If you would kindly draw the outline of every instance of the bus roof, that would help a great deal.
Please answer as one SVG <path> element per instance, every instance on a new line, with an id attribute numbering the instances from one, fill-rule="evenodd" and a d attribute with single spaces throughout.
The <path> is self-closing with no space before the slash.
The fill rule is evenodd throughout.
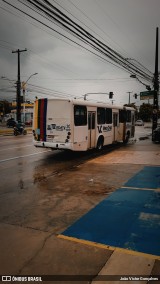
<path id="1" fill-rule="evenodd" d="M 65 101 L 70 103 L 74 105 L 80 105 L 94 107 L 103 107 L 115 109 L 130 110 L 134 111 L 136 110 L 132 107 L 129 107 L 121 105 L 118 105 L 110 104 L 106 102 L 95 102 L 87 100 L 82 100 L 84 101 L 75 99 L 61 98 L 49 98 L 46 100 L 51 101 Z M 39 100 L 41 100 L 40 98 Z"/>

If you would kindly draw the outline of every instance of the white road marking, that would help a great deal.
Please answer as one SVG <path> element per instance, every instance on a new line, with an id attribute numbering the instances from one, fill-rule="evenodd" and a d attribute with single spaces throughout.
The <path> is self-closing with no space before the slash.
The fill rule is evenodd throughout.
<path id="1" fill-rule="evenodd" d="M 12 150 L 16 148 L 22 148 L 26 147 L 35 146 L 33 144 L 29 144 L 31 145 L 19 146 L 8 148 L 1 149 L 0 151 L 3 151 Z"/>
<path id="2" fill-rule="evenodd" d="M 8 161 L 17 159 L 27 157 L 36 155 L 47 152 L 50 152 L 52 150 L 48 150 L 44 151 L 36 153 L 26 155 L 14 157 L 2 160 L 0 160 L 0 163 L 7 162 Z"/>

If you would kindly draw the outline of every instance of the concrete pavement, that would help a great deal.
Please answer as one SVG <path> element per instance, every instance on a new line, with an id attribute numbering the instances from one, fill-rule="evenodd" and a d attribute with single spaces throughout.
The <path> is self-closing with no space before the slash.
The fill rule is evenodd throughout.
<path id="1" fill-rule="evenodd" d="M 109 260 L 98 274 L 101 280 L 103 275 L 124 275 L 121 281 L 114 281 L 114 279 L 109 280 L 106 282 L 104 280 L 104 283 L 123 283 L 129 282 L 134 283 L 151 283 L 160 283 L 160 255 L 158 256 L 151 255 L 139 254 L 135 251 L 124 251 L 119 249 L 115 249 L 112 255 Z M 160 191 L 160 144 L 154 144 L 150 141 L 152 140 L 148 140 L 144 142 L 139 142 L 132 151 L 124 151 L 124 155 L 120 157 L 120 151 L 108 159 L 104 158 L 105 163 L 121 163 L 128 164 L 132 159 L 132 164 L 138 164 L 159 166 L 157 169 L 158 186 L 156 188 L 156 192 L 159 194 Z M 146 180 L 140 179 L 139 185 L 143 191 L 146 186 Z M 156 226 L 160 228 L 160 215 L 157 215 L 158 221 Z M 97 280 L 97 281 L 92 282 L 96 284 L 103 283 Z M 133 275 L 137 275 L 136 278 L 129 277 Z M 153 230 L 151 223 L 150 224 L 150 230 Z M 152 180 L 154 191 L 154 184 L 155 180 Z M 160 242 L 159 240 L 158 249 L 160 248 Z M 158 201 L 158 206 L 160 206 L 160 201 Z M 152 242 L 151 240 L 150 246 L 152 246 Z M 150 278 L 150 282 L 146 277 Z M 151 174 L 148 172 L 148 176 Z M 96 161 L 99 162 L 99 159 Z"/>
<path id="2" fill-rule="evenodd" d="M 150 254 L 144 254 L 112 247 L 102 246 L 92 243 L 59 238 L 58 237 L 67 227 L 73 223 L 89 210 L 95 206 L 94 202 L 84 213 L 80 212 L 78 217 L 73 211 L 69 211 L 69 203 L 65 203 L 64 212 L 66 213 L 61 217 L 62 206 L 58 207 L 57 217 L 53 221 L 63 224 L 55 229 L 52 223 L 53 230 L 36 229 L 34 225 L 24 227 L 21 223 L 17 224 L 14 220 L 14 214 L 16 217 L 16 205 L 13 214 L 12 223 L 8 221 L 4 218 L 0 225 L 0 275 L 42 275 L 45 281 L 45 275 L 51 275 L 51 283 L 86 283 L 118 283 L 148 283 L 147 277 L 160 275 L 160 256 L 154 256 Z M 145 165 L 160 166 L 160 144 L 155 144 L 149 139 L 146 140 L 127 145 L 119 149 L 96 158 L 89 161 L 77 168 L 73 177 L 69 171 L 65 173 L 64 184 L 68 191 L 72 189 L 74 195 L 74 189 L 84 191 L 84 200 L 77 195 L 77 203 L 72 205 L 79 210 L 85 202 L 85 195 L 90 196 L 91 204 L 94 194 L 103 193 L 103 198 L 100 198 L 99 202 L 106 197 L 105 193 L 108 187 L 112 193 L 114 189 L 121 187 L 135 174 L 142 170 Z M 57 190 L 61 190 L 58 179 L 56 182 L 51 176 L 50 182 Z M 130 281 L 129 277 L 139 275 L 139 279 Z M 149 283 L 160 283 L 160 277 L 158 281 L 149 281 Z M 118 276 L 119 281 L 115 280 L 114 276 Z M 53 206 L 52 210 L 54 215 L 55 206 Z M 123 277 L 121 281 L 119 275 Z M 157 188 L 158 193 L 160 189 Z M 8 205 L 8 211 L 10 210 Z"/>

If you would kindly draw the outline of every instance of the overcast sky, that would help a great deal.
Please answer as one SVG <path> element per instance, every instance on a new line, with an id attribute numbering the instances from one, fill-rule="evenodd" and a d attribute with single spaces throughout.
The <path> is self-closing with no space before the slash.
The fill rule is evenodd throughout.
<path id="1" fill-rule="evenodd" d="M 145 87 L 134 79 L 131 78 L 129 73 L 109 63 L 104 61 L 61 36 L 52 30 L 48 29 L 40 24 L 9 6 L 0 0 L 0 99 L 8 98 L 12 99 L 16 98 L 16 93 L 12 87 L 17 78 L 17 54 L 11 52 L 15 50 L 28 48 L 26 52 L 21 53 L 21 81 L 27 81 L 30 76 L 36 72 L 39 73 L 30 78 L 27 85 L 28 91 L 26 97 L 34 100 L 35 96 L 42 97 L 52 97 L 45 95 L 59 92 L 64 95 L 69 94 L 76 97 L 82 96 L 86 93 L 107 92 L 113 91 L 115 102 L 121 104 L 128 103 L 128 92 L 131 92 L 131 102 L 135 102 L 133 95 L 145 91 Z M 48 0 L 54 5 L 87 30 L 126 58 L 132 58 L 144 65 L 149 70 L 154 73 L 155 57 L 156 27 L 160 27 L 160 0 L 54 0 Z M 10 3 L 27 12 L 30 11 L 16 0 L 6 0 Z M 89 95 L 88 98 L 109 101 L 108 96 L 102 95 Z M 54 29 L 73 39 L 69 34 L 58 27 L 53 22 L 49 25 Z M 36 86 L 41 87 L 37 93 L 34 91 Z M 3 76 L 13 81 L 3 80 Z M 6 88 L 10 88 L 12 92 L 7 92 Z M 53 90 L 51 93 L 47 89 Z M 138 98 L 137 104 L 140 103 Z M 47 92 L 45 94 L 39 92 Z"/>

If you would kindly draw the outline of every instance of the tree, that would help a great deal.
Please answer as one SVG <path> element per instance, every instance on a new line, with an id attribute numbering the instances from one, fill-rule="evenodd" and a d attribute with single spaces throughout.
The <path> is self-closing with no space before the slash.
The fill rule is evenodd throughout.
<path id="1" fill-rule="evenodd" d="M 0 101 L 0 115 L 4 116 L 6 113 L 10 113 L 11 109 L 11 104 L 6 100 L 2 100 L 4 101 Z"/>
<path id="2" fill-rule="evenodd" d="M 148 103 L 144 103 L 140 106 L 139 111 L 139 118 L 146 122 L 150 122 L 152 118 L 153 108 L 154 107 L 150 104 Z"/>

